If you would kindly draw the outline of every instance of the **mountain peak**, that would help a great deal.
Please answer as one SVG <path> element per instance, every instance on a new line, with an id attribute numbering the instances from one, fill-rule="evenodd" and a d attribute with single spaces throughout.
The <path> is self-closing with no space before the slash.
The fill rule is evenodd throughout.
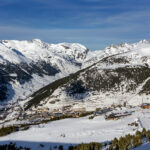
<path id="1" fill-rule="evenodd" d="M 145 38 L 144 40 L 139 41 L 139 43 L 149 43 L 149 40 L 148 42 Z"/>
<path id="2" fill-rule="evenodd" d="M 41 39 L 33 39 L 30 41 L 35 42 L 42 43 Z"/>

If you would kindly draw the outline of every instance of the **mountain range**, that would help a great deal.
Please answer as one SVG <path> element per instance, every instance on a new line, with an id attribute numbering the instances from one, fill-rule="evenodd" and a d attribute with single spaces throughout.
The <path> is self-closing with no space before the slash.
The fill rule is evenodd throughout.
<path id="1" fill-rule="evenodd" d="M 4 40 L 0 41 L 0 98 L 1 104 L 5 104 L 16 103 L 16 102 L 26 109 L 37 106 L 39 108 L 47 107 L 51 110 L 58 109 L 62 109 L 66 106 L 70 109 L 81 108 L 85 108 L 88 110 L 92 110 L 96 108 L 109 106 L 112 105 L 139 105 L 144 98 L 145 103 L 149 100 L 150 88 L 150 42 L 145 40 L 132 44 L 126 43 L 122 43 L 118 45 L 112 45 L 107 47 L 103 50 L 90 51 L 87 47 L 77 43 L 68 43 L 52 44 L 46 43 L 38 39 L 34 39 L 30 41 Z"/>

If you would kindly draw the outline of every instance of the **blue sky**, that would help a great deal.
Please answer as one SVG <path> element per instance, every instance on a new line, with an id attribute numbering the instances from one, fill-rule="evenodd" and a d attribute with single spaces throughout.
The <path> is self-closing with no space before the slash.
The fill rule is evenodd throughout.
<path id="1" fill-rule="evenodd" d="M 136 42 L 140 40 L 145 39 L 150 40 L 150 0 L 0 0 L 0 39 L 6 39 L 29 40 L 35 38 L 39 38 L 44 41 L 52 43 L 69 42 L 77 42 L 83 44 L 92 50 L 99 49 L 104 49 L 107 45 L 114 44 L 118 44 L 122 42 Z"/>

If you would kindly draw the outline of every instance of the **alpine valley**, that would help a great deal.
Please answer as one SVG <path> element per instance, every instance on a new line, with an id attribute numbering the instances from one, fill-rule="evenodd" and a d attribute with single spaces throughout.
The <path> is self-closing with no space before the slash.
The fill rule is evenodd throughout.
<path id="1" fill-rule="evenodd" d="M 4 143 L 9 143 L 9 141 L 20 141 L 16 144 L 23 146 L 21 141 L 30 141 L 30 143 L 24 142 L 24 145 L 36 150 L 41 149 L 48 149 L 50 142 L 54 147 L 63 143 L 67 150 L 69 143 L 75 144 L 83 142 L 100 142 L 102 143 L 110 141 L 114 138 L 124 136 L 129 133 L 134 134 L 138 130 L 142 130 L 143 128 L 150 129 L 150 125 L 148 124 L 150 111 L 142 108 L 149 108 L 150 98 L 150 42 L 146 40 L 131 44 L 127 43 L 122 43 L 118 45 L 112 45 L 107 47 L 103 50 L 98 50 L 92 51 L 80 44 L 76 43 L 66 43 L 52 44 L 46 43 L 37 38 L 30 41 L 4 40 L 0 41 L 0 126 L 3 128 L 13 127 L 13 133 L 6 135 L 3 133 L 0 141 Z M 145 147 L 149 148 L 149 143 L 146 143 Z M 102 148 L 107 149 L 108 145 Z M 42 143 L 39 147 L 39 141 Z M 33 135 L 36 131 L 36 136 Z"/>

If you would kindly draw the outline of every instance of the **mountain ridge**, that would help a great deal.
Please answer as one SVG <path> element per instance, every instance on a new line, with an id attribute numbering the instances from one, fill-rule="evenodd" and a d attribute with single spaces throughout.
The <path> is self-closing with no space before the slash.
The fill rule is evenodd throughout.
<path id="1" fill-rule="evenodd" d="M 135 49 L 120 53 L 104 57 L 96 63 L 89 67 L 83 69 L 75 74 L 76 76 L 65 82 L 62 86 L 56 88 L 51 94 L 51 96 L 46 97 L 45 102 L 41 102 L 38 107 L 42 107 L 55 108 L 62 109 L 60 108 L 66 105 L 72 105 L 72 107 L 86 107 L 87 109 L 93 105 L 91 109 L 95 109 L 99 105 L 104 103 L 104 107 L 108 106 L 108 100 L 110 105 L 116 103 L 116 105 L 121 103 L 121 104 L 129 102 L 129 105 L 140 105 L 142 97 L 140 95 L 142 94 L 143 97 L 148 100 L 148 96 L 146 96 L 149 92 L 149 82 L 150 70 L 149 66 L 150 62 L 150 57 L 140 52 L 144 48 L 149 49 L 150 43 L 146 41 L 139 41 L 139 49 L 137 49 L 136 44 L 131 46 Z M 55 106 L 52 106 L 51 101 L 55 101 L 56 97 L 60 99 L 59 103 L 53 104 Z M 104 97 L 107 99 L 105 103 L 97 99 L 104 99 Z M 135 97 L 136 100 L 130 101 L 131 97 Z M 116 96 L 112 96 L 118 94 L 118 98 L 116 100 Z M 97 97 L 95 101 L 93 98 L 93 97 Z M 142 45 L 146 43 L 146 46 Z M 55 98 L 49 98 L 53 96 Z M 138 89 L 139 91 L 135 94 Z M 29 103 L 33 100 L 31 99 Z M 88 99 L 93 99 L 89 101 Z M 110 102 L 110 98 L 112 99 Z M 133 102 L 136 101 L 136 103 Z"/>
<path id="2" fill-rule="evenodd" d="M 35 91 L 56 80 L 69 75 L 70 74 L 76 72 L 81 69 L 85 68 L 93 64 L 106 57 L 111 56 L 109 60 L 105 61 L 101 67 L 101 69 L 109 68 L 113 68 L 119 65 L 124 67 L 130 64 L 134 65 L 141 64 L 145 64 L 143 63 L 150 64 L 149 53 L 150 42 L 145 40 L 132 44 L 124 43 L 117 45 L 112 45 L 107 47 L 102 51 L 91 51 L 84 46 L 78 43 L 66 43 L 52 44 L 46 43 L 38 39 L 34 39 L 30 41 L 5 40 L 1 40 L 0 45 L 0 59 L 1 71 L 0 78 L 1 84 L 0 88 L 2 93 L 0 97 L 2 101 L 8 98 L 5 97 L 10 97 L 7 99 L 15 101 L 21 99 L 25 99 L 29 96 Z M 112 57 L 117 54 L 124 55 L 124 56 L 118 59 Z"/>
<path id="3" fill-rule="evenodd" d="M 83 59 L 85 59 L 88 49 L 78 44 L 68 44 L 69 48 L 64 47 L 64 43 L 57 45 L 48 44 L 37 39 L 29 41 L 4 40 L 0 42 L 0 59 L 1 71 L 0 78 L 1 84 L 0 88 L 2 93 L 0 97 L 1 101 L 6 99 L 10 100 L 12 99 L 16 100 L 19 99 L 23 99 L 30 93 L 55 80 L 65 76 L 71 73 L 75 72 L 81 68 L 82 63 Z M 66 51 L 70 51 L 67 54 Z M 40 87 L 34 87 L 38 85 Z M 28 90 L 24 90 L 28 88 Z M 26 94 L 23 93 L 26 92 Z"/>

